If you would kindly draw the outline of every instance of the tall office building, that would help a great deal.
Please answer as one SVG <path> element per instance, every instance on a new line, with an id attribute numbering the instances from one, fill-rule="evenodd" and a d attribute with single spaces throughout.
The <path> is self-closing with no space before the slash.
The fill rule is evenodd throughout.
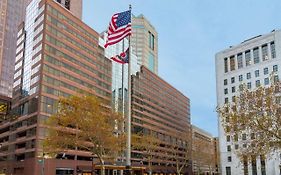
<path id="1" fill-rule="evenodd" d="M 91 170 L 91 153 L 80 150 L 67 150 L 63 156 L 59 154 L 56 159 L 46 159 L 42 162 L 43 149 L 42 148 L 42 142 L 45 138 L 46 130 L 44 123 L 49 116 L 53 114 L 56 110 L 55 104 L 59 97 L 67 97 L 76 93 L 83 91 L 96 95 L 101 98 L 107 107 L 110 108 L 111 98 L 111 61 L 104 57 L 104 49 L 99 46 L 99 34 L 81 21 L 66 9 L 54 1 L 50 0 L 34 0 L 27 6 L 26 13 L 26 22 L 21 24 L 17 33 L 17 47 L 13 91 L 12 111 L 16 112 L 18 117 L 2 122 L 0 128 L 0 170 L 7 174 L 20 175 L 34 175 L 43 174 L 47 175 L 64 174 L 75 174 L 77 169 L 77 165 L 82 166 L 78 169 L 85 169 L 89 173 Z"/>
<path id="2" fill-rule="evenodd" d="M 152 134 L 162 141 L 162 142 L 153 154 L 152 165 L 152 169 L 153 173 L 164 174 L 171 174 L 176 173 L 176 161 L 172 156 L 175 150 L 171 149 L 170 144 L 176 144 L 181 145 L 179 149 L 181 156 L 185 156 L 185 146 L 192 144 L 184 142 L 182 134 L 186 134 L 186 138 L 191 139 L 190 108 L 189 98 L 184 95 L 143 65 L 140 70 L 137 74 L 132 76 L 132 89 L 131 96 L 132 101 L 131 105 L 132 123 L 132 133 Z M 132 153 L 132 163 L 137 162 L 141 162 L 146 166 L 149 164 L 148 159 L 135 149 Z M 183 170 L 184 174 L 191 173 L 191 166 L 189 165 Z M 188 152 L 191 153 L 191 146 L 187 146 Z"/>
<path id="3" fill-rule="evenodd" d="M 19 24 L 24 20 L 25 16 L 25 9 L 32 0 L 0 0 L 0 15 L 1 13 L 0 20 L 0 95 L 6 96 L 12 98 L 12 88 L 14 72 L 14 66 L 16 54 L 16 46 L 17 32 Z M 82 0 L 55 0 L 62 4 L 66 8 L 72 12 L 73 14 L 81 19 L 82 15 Z"/>
<path id="4" fill-rule="evenodd" d="M 133 53 L 138 57 L 138 62 L 139 60 L 140 64 L 146 66 L 148 69 L 156 74 L 158 74 L 158 34 L 156 30 L 152 24 L 141 14 L 142 15 L 136 16 L 132 15 L 132 31 L 131 44 L 133 49 Z"/>
<path id="5" fill-rule="evenodd" d="M 274 77 L 277 81 L 281 74 L 280 67 L 281 69 L 281 31 L 277 30 L 265 35 L 260 35 L 250 39 L 246 40 L 237 46 L 233 46 L 216 54 L 216 74 L 217 96 L 217 105 L 220 106 L 226 103 L 231 103 L 238 91 L 241 84 L 245 84 L 249 90 L 254 90 L 260 86 L 269 86 L 271 73 L 274 72 Z M 272 158 L 264 160 L 259 157 L 257 159 L 250 162 L 245 162 L 241 163 L 235 154 L 235 150 L 247 146 L 246 144 L 243 144 L 243 140 L 251 139 L 249 133 L 240 133 L 244 135 L 241 140 L 239 139 L 233 146 L 230 135 L 229 135 L 224 132 L 223 128 L 219 122 L 219 138 L 221 158 L 221 170 L 223 175 L 260 174 L 265 175 L 265 174 L 269 175 L 280 174 L 281 170 L 280 166 L 281 164 L 281 160 L 280 152 L 277 151 L 270 156 Z"/>
<path id="6" fill-rule="evenodd" d="M 31 0 L 1 0 L 0 3 L 0 60 L 0 95 L 12 98 L 12 87 L 14 71 L 14 63 L 16 48 L 16 40 L 17 36 L 16 35 L 19 24 L 23 21 L 25 14 L 25 8 Z"/>

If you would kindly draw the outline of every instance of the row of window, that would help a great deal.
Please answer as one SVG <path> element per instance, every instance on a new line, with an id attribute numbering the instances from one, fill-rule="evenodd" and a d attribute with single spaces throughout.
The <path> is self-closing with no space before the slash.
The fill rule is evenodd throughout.
<path id="1" fill-rule="evenodd" d="M 263 69 L 263 73 L 264 75 L 268 75 L 269 74 L 269 70 L 267 66 L 266 68 Z M 255 70 L 254 75 L 256 76 L 254 77 L 259 77 L 260 75 L 260 70 Z M 273 65 L 273 72 L 277 72 L 278 70 L 278 65 Z M 241 82 L 243 81 L 243 76 L 242 74 L 238 76 L 238 81 Z M 248 72 L 246 75 L 246 79 L 251 79 L 251 72 Z M 235 77 L 231 77 L 230 82 L 231 84 L 235 83 Z M 228 85 L 228 79 L 224 79 L 224 85 Z"/>
<path id="2" fill-rule="evenodd" d="M 233 71 L 237 69 L 241 69 L 241 68 L 249 66 L 252 64 L 252 59 L 254 64 L 260 63 L 260 50 L 261 48 L 261 53 L 262 61 L 265 61 L 269 59 L 269 45 L 270 47 L 271 58 L 273 59 L 277 57 L 276 56 L 275 44 L 273 40 L 272 42 L 268 43 L 265 44 L 260 47 L 256 47 L 250 50 L 246 50 L 245 52 L 238 53 L 237 55 L 233 55 L 228 58 L 224 58 L 224 72 L 226 73 L 229 71 Z M 230 62 L 230 66 L 229 68 L 229 64 Z"/>
<path id="3" fill-rule="evenodd" d="M 85 35 L 93 40 L 98 41 L 98 40 L 97 36 L 95 36 L 76 23 L 71 20 L 72 19 L 68 18 L 61 13 L 59 11 L 48 5 L 47 8 L 47 9 L 50 13 L 56 17 L 57 17 L 62 20 L 60 21 L 65 21 L 71 25 L 76 29 L 80 31 L 78 32 L 82 34 Z"/>
<path id="4" fill-rule="evenodd" d="M 253 156 L 250 161 L 252 168 L 252 175 L 256 175 L 258 174 L 257 171 L 257 162 L 256 157 Z M 261 175 L 266 175 L 266 169 L 265 160 L 264 156 L 260 156 L 261 173 Z M 243 163 L 243 165 L 244 169 L 243 167 L 244 173 L 242 174 L 246 175 L 249 175 L 248 165 L 248 161 L 245 156 Z M 231 167 L 226 167 L 226 175 L 231 175 Z M 231 156 L 228 156 L 227 159 L 228 162 L 231 162 L 232 160 Z M 281 171 L 281 168 L 280 169 Z"/>
<path id="5" fill-rule="evenodd" d="M 101 81 L 94 77 L 70 65 L 60 61 L 53 57 L 46 55 L 45 58 L 45 60 L 49 62 L 58 66 L 62 66 L 88 79 L 96 82 L 103 87 L 108 88 L 106 89 L 110 90 L 110 85 L 106 84 L 107 83 Z M 51 53 L 57 56 L 60 56 L 86 69 L 92 72 L 97 74 L 100 78 L 106 79 L 107 82 L 110 82 L 110 78 L 101 73 L 89 66 L 79 61 L 78 61 L 72 57 L 71 57 L 56 49 L 48 45 L 45 45 L 46 50 L 47 50 Z"/>
<path id="6" fill-rule="evenodd" d="M 244 141 L 247 140 L 247 134 L 244 133 L 242 134 L 240 139 Z M 255 133 L 251 133 L 249 136 L 251 140 L 255 139 L 257 134 Z M 238 135 L 234 135 L 233 138 L 234 141 L 237 142 L 238 142 L 239 138 Z M 229 135 L 226 136 L 226 141 L 229 142 L 231 141 L 231 136 Z"/>
<path id="7" fill-rule="evenodd" d="M 268 78 L 264 78 L 264 85 L 269 85 L 270 81 L 271 80 L 267 77 Z M 255 83 L 255 87 L 260 87 L 261 85 L 261 80 L 256 80 Z M 247 88 L 248 89 L 252 89 L 252 84 L 251 82 L 247 82 L 246 86 Z M 231 89 L 231 93 L 235 93 L 237 91 L 236 86 L 232 86 Z M 274 75 L 276 76 L 273 76 L 273 81 L 275 82 L 279 81 L 279 79 L 278 75 Z M 229 94 L 228 88 L 225 88 L 224 90 L 224 94 L 226 95 Z M 243 84 L 240 84 L 239 86 L 239 90 L 242 90 L 243 86 Z"/>

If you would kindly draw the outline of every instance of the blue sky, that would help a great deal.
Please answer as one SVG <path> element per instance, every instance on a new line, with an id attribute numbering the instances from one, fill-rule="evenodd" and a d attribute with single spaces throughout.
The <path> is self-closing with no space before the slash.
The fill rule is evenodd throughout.
<path id="1" fill-rule="evenodd" d="M 109 21 L 113 13 L 124 11 L 128 9 L 129 4 L 132 4 L 132 10 L 135 15 L 144 14 L 147 19 L 152 23 L 158 32 L 159 52 L 159 75 L 168 82 L 191 99 L 191 117 L 192 123 L 216 136 L 218 135 L 217 126 L 217 117 L 215 112 L 216 104 L 215 55 L 215 53 L 227 48 L 232 45 L 236 45 L 243 41 L 256 35 L 268 33 L 274 29 L 281 29 L 281 0 L 176 0 L 178 1 L 165 0 L 84 0 L 83 5 L 83 21 L 97 31 L 102 33 L 108 26 Z"/>

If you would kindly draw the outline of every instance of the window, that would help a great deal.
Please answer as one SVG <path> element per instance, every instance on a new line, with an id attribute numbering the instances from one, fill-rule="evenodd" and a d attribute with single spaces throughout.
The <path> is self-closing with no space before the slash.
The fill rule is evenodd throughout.
<path id="1" fill-rule="evenodd" d="M 228 162 L 231 162 L 232 161 L 232 157 L 230 156 L 228 156 L 227 160 L 228 158 Z"/>
<path id="2" fill-rule="evenodd" d="M 235 87 L 236 86 L 232 87 L 232 93 L 235 93 Z"/>
<path id="3" fill-rule="evenodd" d="M 239 80 L 240 82 L 243 81 L 243 75 L 239 75 Z"/>
<path id="4" fill-rule="evenodd" d="M 231 175 L 231 167 L 226 167 L 226 175 Z"/>
<path id="5" fill-rule="evenodd" d="M 231 83 L 235 83 L 235 77 L 232 77 L 231 79 Z"/>
<path id="6" fill-rule="evenodd" d="M 251 159 L 252 167 L 252 175 L 257 175 L 257 170 L 256 159 L 253 155 L 252 157 L 252 161 Z"/>
<path id="7" fill-rule="evenodd" d="M 239 90 L 242 91 L 244 86 L 245 85 L 241 84 L 239 86 Z"/>
<path id="8" fill-rule="evenodd" d="M 236 141 L 237 143 L 238 139 L 238 135 L 236 133 L 234 136 L 234 141 Z"/>
<path id="9" fill-rule="evenodd" d="M 242 53 L 239 53 L 237 56 L 238 69 L 243 68 L 243 64 Z"/>
<path id="10" fill-rule="evenodd" d="M 232 102 L 235 102 L 236 101 L 236 97 L 234 96 L 232 96 Z"/>
<path id="11" fill-rule="evenodd" d="M 255 139 L 255 133 L 251 133 L 251 138 L 252 140 Z"/>
<path id="12" fill-rule="evenodd" d="M 255 77 L 259 77 L 259 70 L 255 70 Z"/>
<path id="13" fill-rule="evenodd" d="M 249 174 L 248 167 L 248 161 L 246 157 L 243 157 L 243 161 L 244 171 L 244 175 L 249 175 L 248 172 Z"/>
<path id="14" fill-rule="evenodd" d="M 224 94 L 228 94 L 228 89 L 226 89 L 228 88 L 224 89 Z"/>
<path id="15" fill-rule="evenodd" d="M 224 58 L 224 68 L 226 74 L 228 71 L 228 59 L 226 58 Z"/>
<path id="16" fill-rule="evenodd" d="M 271 55 L 272 59 L 276 58 L 275 44 L 274 41 L 270 43 Z"/>
<path id="17" fill-rule="evenodd" d="M 65 0 L 65 8 L 69 10 L 70 10 L 70 0 Z"/>
<path id="18" fill-rule="evenodd" d="M 268 60 L 268 45 L 266 44 L 264 45 L 262 45 L 262 59 L 263 61 Z"/>
<path id="19" fill-rule="evenodd" d="M 229 141 L 230 143 L 230 135 L 227 135 L 226 139 L 228 143 Z"/>
<path id="20" fill-rule="evenodd" d="M 275 75 L 274 78 L 274 83 L 278 82 L 279 80 L 279 79 L 278 75 Z"/>
<path id="21" fill-rule="evenodd" d="M 251 73 L 249 73 L 251 72 L 247 73 L 247 79 L 250 79 L 251 77 Z"/>
<path id="22" fill-rule="evenodd" d="M 250 66 L 251 64 L 251 54 L 250 50 L 246 51 L 245 54 L 246 66 Z"/>
<path id="23" fill-rule="evenodd" d="M 230 71 L 236 70 L 235 69 L 235 61 L 234 56 L 231 56 L 230 59 Z"/>
<path id="24" fill-rule="evenodd" d="M 248 82 L 247 85 L 247 89 L 251 89 L 251 82 Z"/>
<path id="25" fill-rule="evenodd" d="M 273 72 L 277 72 L 278 70 L 278 65 L 274 65 L 273 68 Z"/>
<path id="26" fill-rule="evenodd" d="M 257 47 L 258 48 L 254 48 L 253 51 L 254 64 L 256 64 L 260 62 L 259 57 L 259 48 Z"/>
<path id="27" fill-rule="evenodd" d="M 256 87 L 259 87 L 260 85 L 260 80 L 256 80 Z"/>
<path id="28" fill-rule="evenodd" d="M 231 150 L 231 145 L 227 145 L 227 151 L 230 152 Z"/>
<path id="29" fill-rule="evenodd" d="M 154 43 L 155 41 L 154 36 L 149 30 L 149 49 L 150 47 L 153 51 L 154 49 Z"/>
<path id="30" fill-rule="evenodd" d="M 266 68 L 268 67 L 264 68 L 264 75 L 267 75 L 268 73 L 268 68 Z"/>
<path id="31" fill-rule="evenodd" d="M 228 98 L 225 98 L 225 104 L 228 103 Z"/>
<path id="32" fill-rule="evenodd" d="M 239 145 L 237 143 L 235 146 L 236 151 L 239 147 Z"/>
<path id="33" fill-rule="evenodd" d="M 260 157 L 261 171 L 261 175 L 266 175 L 266 168 L 265 161 L 265 157 L 261 155 Z"/>
<path id="34" fill-rule="evenodd" d="M 224 85 L 225 85 L 229 84 L 227 83 L 227 79 L 224 79 Z"/>
<path id="35" fill-rule="evenodd" d="M 246 134 L 244 134 L 246 133 L 242 134 L 242 140 L 246 140 Z"/>
<path id="36" fill-rule="evenodd" d="M 267 85 L 269 84 L 269 78 L 265 78 L 264 80 L 264 84 Z"/>

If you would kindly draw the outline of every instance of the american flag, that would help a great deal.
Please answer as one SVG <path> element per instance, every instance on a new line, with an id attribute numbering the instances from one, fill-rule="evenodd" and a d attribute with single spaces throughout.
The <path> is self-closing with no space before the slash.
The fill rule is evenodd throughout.
<path id="1" fill-rule="evenodd" d="M 107 46 L 115 44 L 119 42 L 124 38 L 130 35 L 131 35 L 131 10 L 129 10 L 124 12 L 118 13 L 113 15 L 110 22 L 107 33 L 108 33 L 107 39 L 106 43 L 104 47 L 106 48 Z"/>
<path id="2" fill-rule="evenodd" d="M 124 64 L 129 62 L 129 48 L 124 52 L 123 52 L 119 55 L 117 55 L 113 57 L 111 57 L 112 60 L 118 63 Z"/>

